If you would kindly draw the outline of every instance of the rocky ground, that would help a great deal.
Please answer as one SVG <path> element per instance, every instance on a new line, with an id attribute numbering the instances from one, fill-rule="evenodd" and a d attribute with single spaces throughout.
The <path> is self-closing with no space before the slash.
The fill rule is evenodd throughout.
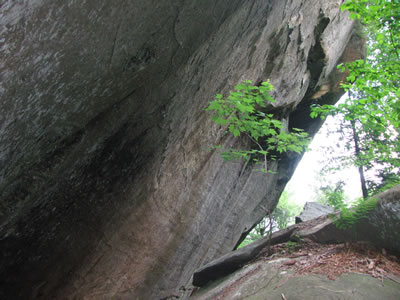
<path id="1" fill-rule="evenodd" d="M 215 282 L 199 290 L 193 289 L 192 299 L 280 299 L 284 300 L 295 299 L 323 299 L 339 299 L 385 299 L 400 299 L 400 258 L 389 253 L 383 248 L 379 249 L 366 242 L 352 242 L 337 244 L 320 244 L 307 239 L 301 239 L 296 242 L 291 241 L 274 245 L 269 250 L 266 246 L 254 260 L 243 266 L 241 270 L 221 280 Z"/>
<path id="2" fill-rule="evenodd" d="M 338 228 L 336 221 L 340 213 L 323 216 L 293 225 L 284 230 L 275 233 L 225 255 L 205 265 L 196 271 L 193 276 L 193 285 L 200 288 L 193 288 L 192 299 L 281 299 L 285 300 L 294 299 L 298 300 L 323 299 L 391 299 L 396 300 L 400 299 L 400 249 L 397 236 L 400 228 L 400 185 L 376 196 L 376 208 L 348 228 Z"/>
<path id="3" fill-rule="evenodd" d="M 281 266 L 282 270 L 289 269 L 296 271 L 293 276 L 304 274 L 317 274 L 326 275 L 329 279 L 334 280 L 341 276 L 342 274 L 351 272 L 356 273 L 368 274 L 375 278 L 383 279 L 385 278 L 393 280 L 400 284 L 400 259 L 393 255 L 388 254 L 385 249 L 378 249 L 366 242 L 359 242 L 336 244 L 322 244 L 316 243 L 310 240 L 302 240 L 298 242 L 289 242 L 272 246 L 272 255 L 267 255 L 269 250 L 265 249 L 258 259 L 265 261 L 271 261 L 277 258 L 289 258 Z"/>

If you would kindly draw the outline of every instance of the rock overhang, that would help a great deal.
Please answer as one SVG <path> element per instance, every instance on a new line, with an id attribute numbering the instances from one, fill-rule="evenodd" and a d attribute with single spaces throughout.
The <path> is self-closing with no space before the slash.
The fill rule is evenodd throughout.
<path id="1" fill-rule="evenodd" d="M 3 253 L 1 276 L 8 278 L 1 290 L 15 297 L 41 294 L 49 298 L 63 281 L 69 294 L 79 297 L 97 292 L 120 297 L 133 297 L 129 287 L 141 285 L 144 290 L 135 292 L 143 297 L 158 296 L 186 283 L 194 268 L 233 248 L 242 233 L 250 229 L 263 215 L 262 207 L 274 207 L 298 160 L 298 156 L 283 157 L 270 165 L 277 173 L 266 178 L 244 164 L 224 164 L 216 153 L 206 151 L 215 143 L 246 146 L 246 141 L 234 141 L 223 134 L 223 130 L 211 124 L 203 109 L 216 93 L 226 92 L 242 79 L 260 80 L 269 78 L 276 88 L 274 95 L 283 118 L 288 118 L 291 126 L 303 128 L 313 134 L 321 124 L 307 119 L 307 109 L 311 98 L 327 80 L 350 39 L 353 23 L 338 7 L 340 1 L 301 1 L 297 3 L 278 1 L 204 1 L 197 3 L 146 1 L 38 1 L 9 2 L 0 7 L 2 37 L 0 71 L 1 77 L 0 162 L 2 225 L 0 230 Z M 321 100 L 333 102 L 339 97 L 340 91 L 329 91 Z M 317 63 L 311 75 L 309 57 L 322 57 L 323 64 Z M 109 272 L 103 283 L 95 276 L 105 271 Z M 175 270 L 167 275 L 163 272 L 173 265 Z M 141 274 L 128 271 L 127 267 L 141 270 Z M 25 285 L 17 283 L 25 276 Z"/>

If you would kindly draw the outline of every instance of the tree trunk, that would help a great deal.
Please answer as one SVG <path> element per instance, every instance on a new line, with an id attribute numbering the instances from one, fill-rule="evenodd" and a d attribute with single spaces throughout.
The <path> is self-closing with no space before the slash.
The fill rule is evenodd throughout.
<path id="1" fill-rule="evenodd" d="M 368 192 L 367 188 L 366 183 L 363 166 L 360 162 L 361 162 L 361 152 L 359 146 L 359 137 L 357 131 L 356 132 L 355 120 L 351 120 L 351 125 L 353 134 L 353 138 L 355 150 L 355 154 L 358 162 L 358 169 L 360 177 L 361 188 L 363 197 L 365 200 L 368 196 Z"/>

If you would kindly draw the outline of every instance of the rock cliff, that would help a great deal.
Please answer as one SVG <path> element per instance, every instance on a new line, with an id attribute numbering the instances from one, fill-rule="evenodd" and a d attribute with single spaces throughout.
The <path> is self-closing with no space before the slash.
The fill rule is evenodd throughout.
<path id="1" fill-rule="evenodd" d="M 224 130 L 212 123 L 204 109 L 216 93 L 225 93 L 241 80 L 248 79 L 258 82 L 269 78 L 276 88 L 274 112 L 291 127 L 303 128 L 312 135 L 319 129 L 322 121 L 309 119 L 309 107 L 312 102 L 334 103 L 342 93 L 338 87 L 341 76 L 336 70 L 336 63 L 362 57 L 363 40 L 353 31 L 354 23 L 338 8 L 342 1 L 220 0 L 189 1 L 125 0 L 32 0 L 28 1 L 1 1 L 0 6 L 0 258 L 0 299 L 158 299 L 179 293 L 179 289 L 190 283 L 190 276 L 196 268 L 233 249 L 240 239 L 265 213 L 264 208 L 273 209 L 301 156 L 290 154 L 269 163 L 274 174 L 265 175 L 242 163 L 225 163 L 218 154 L 208 149 L 215 144 L 249 147 L 247 140 L 235 140 L 224 134 Z"/>

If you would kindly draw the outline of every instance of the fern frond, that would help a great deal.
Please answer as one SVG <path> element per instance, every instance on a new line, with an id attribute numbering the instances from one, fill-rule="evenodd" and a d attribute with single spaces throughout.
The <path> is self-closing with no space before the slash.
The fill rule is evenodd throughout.
<path id="1" fill-rule="evenodd" d="M 377 203 L 377 198 L 372 198 L 361 202 L 358 205 L 351 209 L 346 208 L 341 210 L 340 217 L 336 218 L 333 222 L 337 228 L 341 230 L 345 230 L 351 228 L 359 222 L 362 218 L 367 218 L 370 213 L 376 209 Z"/>

